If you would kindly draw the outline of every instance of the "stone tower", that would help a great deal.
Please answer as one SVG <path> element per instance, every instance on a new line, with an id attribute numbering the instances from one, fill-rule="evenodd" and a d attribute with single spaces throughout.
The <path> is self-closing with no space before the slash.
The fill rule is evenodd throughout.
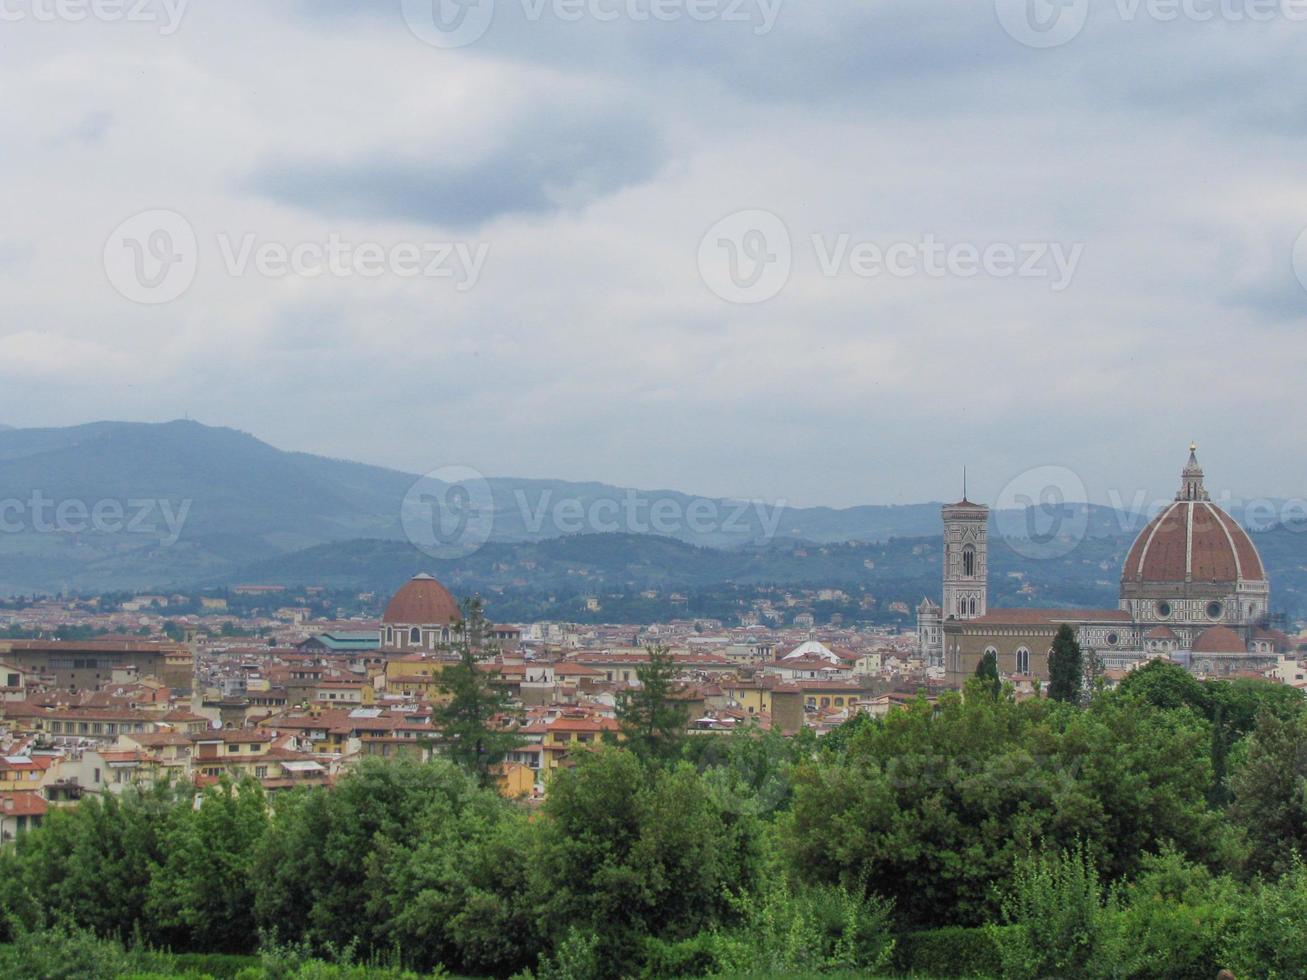
<path id="1" fill-rule="evenodd" d="M 942 507 L 944 530 L 943 619 L 971 619 L 985 615 L 987 608 L 987 529 L 989 509 L 986 505 L 969 502 L 964 494 L 962 501 Z"/>

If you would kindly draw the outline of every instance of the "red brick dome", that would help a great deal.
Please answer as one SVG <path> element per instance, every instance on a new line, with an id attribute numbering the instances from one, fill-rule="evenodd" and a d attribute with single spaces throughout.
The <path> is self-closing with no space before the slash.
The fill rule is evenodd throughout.
<path id="1" fill-rule="evenodd" d="M 1211 583 L 1265 582 L 1266 576 L 1256 548 L 1243 528 L 1219 507 L 1211 502 L 1203 484 L 1203 473 L 1191 448 L 1189 463 L 1182 474 L 1182 487 L 1175 500 L 1151 521 L 1138 536 L 1127 557 L 1123 571 L 1123 580 L 1129 582 L 1171 583 Z"/>
<path id="2" fill-rule="evenodd" d="M 1214 654 L 1247 653 L 1247 645 L 1236 632 L 1225 626 L 1213 626 L 1203 631 L 1192 644 L 1192 652 Z"/>
<path id="3" fill-rule="evenodd" d="M 431 575 L 423 573 L 416 576 L 403 586 L 392 598 L 381 619 L 384 624 L 407 625 L 431 625 L 448 626 L 462 619 L 461 613 L 457 602 L 449 591 Z"/>

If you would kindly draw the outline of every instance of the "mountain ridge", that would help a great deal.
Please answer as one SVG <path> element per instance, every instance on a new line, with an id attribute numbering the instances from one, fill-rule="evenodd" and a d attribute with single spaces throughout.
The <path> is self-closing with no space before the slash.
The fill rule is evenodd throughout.
<path id="1" fill-rule="evenodd" d="M 375 465 L 274 448 L 248 432 L 183 420 L 160 423 L 98 422 L 63 428 L 0 429 L 0 501 L 21 504 L 0 534 L 0 594 L 144 590 L 294 573 L 302 579 L 331 575 L 342 555 L 371 554 L 372 578 L 339 573 L 340 581 L 372 588 L 421 565 L 447 568 L 412 546 L 405 532 L 404 498 L 416 487 L 436 491 L 446 510 L 429 507 L 428 521 L 452 514 L 450 484 L 418 484 L 419 476 Z M 621 580 L 623 556 L 610 554 L 601 561 L 604 581 L 706 581 L 684 565 L 700 562 L 728 580 L 756 581 L 737 553 L 768 567 L 775 581 L 814 582 L 813 573 L 857 579 L 856 567 L 810 565 L 795 555 L 809 546 L 862 545 L 879 571 L 862 579 L 886 583 L 885 571 L 929 595 L 938 593 L 938 569 L 919 579 L 916 565 L 896 567 L 901 551 L 874 552 L 901 541 L 928 552 L 939 552 L 940 504 L 777 507 L 666 490 L 641 490 L 597 482 L 493 477 L 484 480 L 490 514 L 481 552 L 466 556 L 467 574 L 478 588 L 495 588 L 522 576 L 497 579 L 479 564 L 501 546 L 518 546 L 521 553 L 550 540 L 579 538 L 635 550 L 644 570 Z M 1048 595 L 1114 602 L 1120 559 L 1148 515 L 1130 515 L 1092 504 L 1070 504 L 1055 511 L 1063 533 L 1032 543 L 1036 511 L 995 511 L 991 521 L 995 574 L 1023 573 L 1020 563 L 1001 564 L 1001 550 L 1065 577 L 1065 587 Z M 1287 569 L 1302 566 L 1294 537 L 1275 547 Z M 678 516 L 667 528 L 654 528 L 650 517 L 654 504 Z M 87 524 L 86 514 L 116 513 L 125 515 L 114 527 Z M 666 537 L 703 550 L 694 558 L 655 543 Z M 61 505 L 83 519 L 50 526 Z M 131 523 L 142 503 L 152 505 L 147 519 Z M 630 504 L 638 516 L 634 522 L 622 512 Z M 696 525 L 695 508 L 710 519 Z"/>

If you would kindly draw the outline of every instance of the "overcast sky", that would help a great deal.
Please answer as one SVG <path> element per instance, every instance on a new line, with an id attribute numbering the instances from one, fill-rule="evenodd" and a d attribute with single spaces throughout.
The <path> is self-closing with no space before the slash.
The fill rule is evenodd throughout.
<path id="1" fill-rule="evenodd" d="M 975 497 L 991 499 L 1027 469 L 1060 465 L 1079 475 L 1090 497 L 1172 494 L 1189 440 L 1198 440 L 1211 484 L 1238 494 L 1299 496 L 1307 483 L 1302 391 L 1307 352 L 1307 288 L 1295 273 L 1294 248 L 1307 220 L 1307 20 L 1288 10 L 1257 24 L 1237 0 L 1193 0 L 1175 21 L 1130 0 L 1073 0 L 1043 32 L 1022 24 L 1024 0 L 844 2 L 717 0 L 653 0 L 494 0 L 432 12 L 431 0 L 190 3 L 138 0 L 131 21 L 85 0 L 3 0 L 0 24 L 0 423 L 28 426 L 185 417 L 247 430 L 276 445 L 418 471 L 459 463 L 492 475 L 552 477 L 831 505 L 952 498 L 966 463 Z M 300 248 L 297 271 L 278 266 L 277 250 Z M 942 266 L 920 257 L 931 241 L 950 251 Z M 349 247 L 333 269 L 313 249 Z M 1307 280 L 1307 239 L 1297 265 Z"/>

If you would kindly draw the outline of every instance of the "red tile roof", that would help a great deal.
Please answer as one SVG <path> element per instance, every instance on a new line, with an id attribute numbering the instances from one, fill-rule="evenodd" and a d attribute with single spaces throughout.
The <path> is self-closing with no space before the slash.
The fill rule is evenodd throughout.
<path id="1" fill-rule="evenodd" d="M 1134 542 L 1125 563 L 1123 575 L 1127 580 L 1157 582 L 1183 582 L 1189 580 L 1203 582 L 1265 581 L 1266 576 L 1256 549 L 1245 531 L 1219 507 L 1207 501 L 1174 501 L 1149 523 Z"/>
<path id="2" fill-rule="evenodd" d="M 462 619 L 458 603 L 445 587 L 430 575 L 418 575 L 405 584 L 390 601 L 381 619 L 385 624 L 420 625 L 449 625 Z"/>
<path id="3" fill-rule="evenodd" d="M 0 793 L 0 811 L 3 815 L 16 817 L 23 816 L 31 817 L 44 816 L 48 810 L 48 803 L 39 793 L 32 791 L 10 792 Z"/>
<path id="4" fill-rule="evenodd" d="M 1056 625 L 1066 622 L 1130 622 L 1131 618 L 1128 612 L 1122 610 L 1033 608 L 990 609 L 985 616 L 962 621 L 962 625 Z"/>

